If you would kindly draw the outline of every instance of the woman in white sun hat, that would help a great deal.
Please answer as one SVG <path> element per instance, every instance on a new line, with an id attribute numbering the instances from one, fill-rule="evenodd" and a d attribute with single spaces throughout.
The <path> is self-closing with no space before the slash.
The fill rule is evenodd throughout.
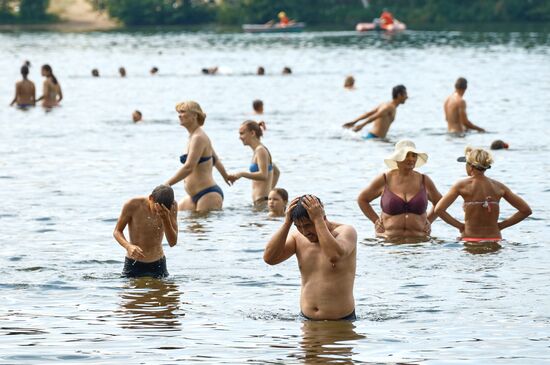
<path id="1" fill-rule="evenodd" d="M 383 161 L 391 170 L 375 178 L 368 187 L 359 194 L 358 203 L 365 216 L 373 222 L 377 236 L 382 237 L 394 242 L 419 242 L 428 240 L 431 230 L 431 223 L 437 218 L 432 209 L 428 214 L 427 209 L 429 200 L 435 206 L 440 199 L 441 195 L 429 177 L 413 170 L 427 163 L 428 155 L 417 150 L 415 144 L 409 140 L 402 140 L 396 143 L 394 152 Z M 457 228 L 461 223 L 445 212 L 440 218 Z M 381 211 L 380 215 L 374 210 L 370 203 L 380 196 Z"/>

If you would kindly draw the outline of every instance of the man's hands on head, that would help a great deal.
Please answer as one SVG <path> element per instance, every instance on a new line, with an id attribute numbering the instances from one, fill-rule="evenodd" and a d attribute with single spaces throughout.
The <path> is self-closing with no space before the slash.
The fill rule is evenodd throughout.
<path id="1" fill-rule="evenodd" d="M 285 223 L 290 224 L 288 223 L 292 223 L 292 212 L 296 206 L 300 198 L 301 197 L 296 197 L 290 202 L 286 210 L 285 215 Z"/>
<path id="2" fill-rule="evenodd" d="M 317 197 L 310 195 L 305 195 L 302 199 L 302 204 L 305 208 L 308 213 L 310 220 L 314 222 L 317 220 L 323 220 L 325 216 L 324 209 Z"/>

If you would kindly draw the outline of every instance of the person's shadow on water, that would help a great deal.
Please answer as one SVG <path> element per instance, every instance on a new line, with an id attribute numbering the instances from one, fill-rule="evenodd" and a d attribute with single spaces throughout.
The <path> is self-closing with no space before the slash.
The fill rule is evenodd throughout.
<path id="1" fill-rule="evenodd" d="M 181 331 L 181 325 L 179 317 L 184 316 L 176 313 L 180 308 L 180 294 L 178 286 L 173 281 L 156 279 L 148 277 L 130 279 L 120 290 L 121 302 L 121 307 L 117 315 L 121 320 L 121 327 L 132 329 L 151 329 L 165 331 Z"/>
<path id="2" fill-rule="evenodd" d="M 353 341 L 365 338 L 365 336 L 356 333 L 354 324 L 350 321 L 318 321 L 304 320 L 302 327 L 302 340 L 300 344 L 302 352 L 297 355 L 306 364 L 355 364 L 351 357 L 355 354 L 353 351 Z"/>

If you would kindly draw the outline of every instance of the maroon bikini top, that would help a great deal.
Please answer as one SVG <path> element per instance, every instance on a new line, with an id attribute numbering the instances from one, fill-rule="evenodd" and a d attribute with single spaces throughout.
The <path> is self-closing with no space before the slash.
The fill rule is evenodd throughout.
<path id="1" fill-rule="evenodd" d="M 380 204 L 383 212 L 389 215 L 397 215 L 407 213 L 411 213 L 420 215 L 426 212 L 428 204 L 428 199 L 424 181 L 424 175 L 422 175 L 422 184 L 420 189 L 414 197 L 408 201 L 404 201 L 402 198 L 390 191 L 387 183 L 386 174 L 384 174 L 385 186 L 384 191 L 381 197 Z"/>

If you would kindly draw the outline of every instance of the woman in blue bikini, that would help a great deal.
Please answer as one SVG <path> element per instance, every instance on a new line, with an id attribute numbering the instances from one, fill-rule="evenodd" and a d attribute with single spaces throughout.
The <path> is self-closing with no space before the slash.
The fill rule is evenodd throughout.
<path id="1" fill-rule="evenodd" d="M 253 158 L 248 171 L 239 172 L 230 176 L 229 181 L 234 182 L 242 177 L 252 180 L 252 199 L 255 207 L 260 208 L 266 208 L 268 199 L 269 192 L 274 188 L 278 180 L 279 175 L 279 171 L 277 167 L 273 162 L 270 152 L 261 142 L 261 138 L 265 129 L 265 124 L 263 121 L 259 123 L 251 120 L 247 120 L 241 126 L 239 130 L 239 137 L 244 145 L 249 146 L 253 151 Z"/>
<path id="2" fill-rule="evenodd" d="M 464 223 L 460 223 L 459 230 L 461 234 L 461 240 L 469 244 L 475 244 L 481 242 L 497 242 L 501 240 L 501 230 L 518 223 L 528 217 L 532 212 L 528 204 L 520 197 L 511 191 L 508 187 L 501 183 L 485 176 L 485 171 L 491 168 L 493 161 L 490 153 L 480 148 L 466 147 L 465 156 L 459 157 L 458 162 L 466 162 L 466 170 L 468 177 L 459 181 L 453 185 L 449 191 L 437 204 L 434 212 L 439 215 L 446 214 L 446 210 L 460 195 L 464 200 L 463 206 L 464 212 Z M 518 211 L 510 217 L 499 222 L 499 202 L 503 198 Z"/>
<path id="3" fill-rule="evenodd" d="M 427 212 L 429 200 L 435 206 L 441 197 L 441 195 L 429 177 L 413 170 L 427 163 L 427 153 L 419 152 L 411 140 L 401 140 L 395 146 L 394 153 L 383 161 L 391 170 L 376 177 L 367 188 L 362 191 L 358 198 L 358 204 L 365 216 L 373 222 L 377 236 L 385 238 L 389 241 L 398 243 L 407 242 L 419 242 L 428 240 L 431 230 L 431 224 L 437 217 L 433 211 Z M 461 224 L 447 213 L 441 215 L 442 219 L 457 227 Z M 370 203 L 380 196 L 381 211 L 380 215 L 374 210 Z"/>
<path id="4" fill-rule="evenodd" d="M 212 170 L 214 165 L 227 183 L 230 184 L 229 177 L 223 165 L 216 154 L 209 138 L 202 128 L 206 117 L 199 104 L 193 101 L 187 101 L 176 104 L 176 111 L 179 113 L 180 125 L 186 128 L 189 134 L 189 139 L 187 153 L 179 157 L 180 161 L 183 165 L 174 176 L 169 179 L 165 184 L 171 186 L 182 180 L 185 182 L 185 189 L 188 195 L 178 203 L 178 210 L 190 210 L 202 212 L 221 209 L 223 204 L 223 191 L 215 182 L 212 175 Z"/>

